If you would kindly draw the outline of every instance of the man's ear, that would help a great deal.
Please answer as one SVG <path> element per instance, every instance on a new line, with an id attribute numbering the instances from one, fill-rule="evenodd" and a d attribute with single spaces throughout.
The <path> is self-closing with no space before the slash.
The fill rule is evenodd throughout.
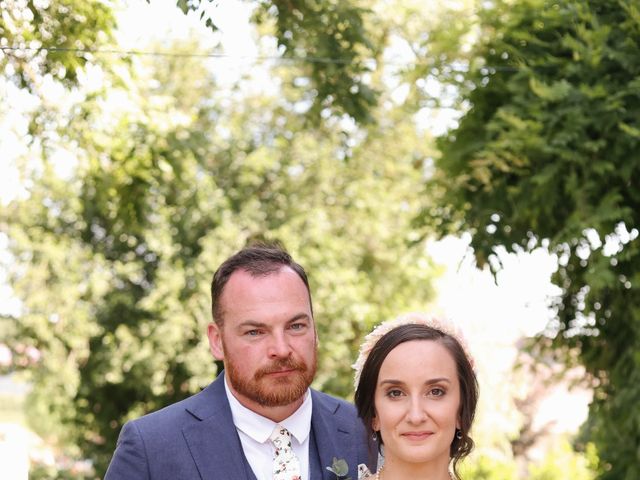
<path id="1" fill-rule="evenodd" d="M 224 360 L 224 352 L 222 338 L 222 329 L 216 322 L 212 322 L 208 324 L 207 333 L 208 338 L 210 347 L 210 351 L 215 359 L 220 361 Z"/>

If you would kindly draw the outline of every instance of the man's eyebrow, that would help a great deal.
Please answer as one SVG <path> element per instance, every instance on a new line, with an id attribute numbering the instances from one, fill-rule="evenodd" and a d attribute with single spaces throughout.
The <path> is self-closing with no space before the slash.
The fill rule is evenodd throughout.
<path id="1" fill-rule="evenodd" d="M 263 328 L 268 329 L 272 326 L 266 323 L 254 320 L 247 320 L 238 324 L 237 328 L 239 329 L 251 327 L 252 328 Z M 288 320 L 287 319 L 287 323 L 291 323 L 302 320 L 306 320 L 310 321 L 311 319 L 307 313 L 302 312 L 295 315 Z"/>
<path id="2" fill-rule="evenodd" d="M 310 321 L 311 319 L 307 313 L 302 312 L 300 313 L 295 315 L 286 323 L 290 323 L 302 320 L 306 320 Z"/>
<path id="3" fill-rule="evenodd" d="M 252 320 L 247 320 L 237 325 L 237 328 L 240 329 L 251 327 L 252 328 L 268 328 L 268 325 L 265 323 Z"/>

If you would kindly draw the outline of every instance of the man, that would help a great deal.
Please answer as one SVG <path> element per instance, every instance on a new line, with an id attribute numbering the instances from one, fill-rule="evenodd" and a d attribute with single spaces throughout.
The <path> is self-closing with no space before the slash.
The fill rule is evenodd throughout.
<path id="1" fill-rule="evenodd" d="M 225 261 L 214 274 L 211 289 L 213 322 L 208 325 L 208 339 L 213 356 L 224 363 L 224 372 L 200 393 L 156 412 L 127 423 L 122 429 L 114 455 L 106 475 L 106 480 L 145 479 L 187 480 L 191 479 L 214 480 L 301 480 L 338 479 L 337 475 L 328 470 L 335 458 L 346 461 L 350 472 L 338 478 L 357 478 L 357 465 L 368 462 L 370 450 L 363 427 L 352 405 L 309 388 L 316 371 L 317 338 L 309 286 L 305 271 L 282 249 L 272 246 L 256 246 L 243 249 Z"/>

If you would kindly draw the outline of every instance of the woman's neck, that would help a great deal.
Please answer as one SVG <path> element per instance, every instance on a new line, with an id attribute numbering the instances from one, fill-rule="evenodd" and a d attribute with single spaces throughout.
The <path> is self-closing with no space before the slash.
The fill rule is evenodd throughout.
<path id="1" fill-rule="evenodd" d="M 419 480 L 451 480 L 452 476 L 450 475 L 448 467 L 449 461 L 444 462 L 412 463 L 400 461 L 395 461 L 391 459 L 385 459 L 384 465 L 380 470 L 376 478 L 380 480 L 402 480 L 406 479 Z"/>

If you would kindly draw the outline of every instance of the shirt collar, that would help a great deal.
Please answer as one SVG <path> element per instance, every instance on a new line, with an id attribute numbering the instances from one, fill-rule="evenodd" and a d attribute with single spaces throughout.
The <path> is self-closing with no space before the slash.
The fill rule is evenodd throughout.
<path id="1" fill-rule="evenodd" d="M 305 397 L 301 406 L 289 417 L 278 423 L 260 415 L 242 405 L 230 390 L 225 373 L 224 381 L 226 394 L 230 407 L 234 424 L 236 428 L 257 442 L 264 443 L 268 440 L 276 425 L 280 425 L 287 429 L 299 444 L 303 443 L 309 435 L 311 427 L 312 405 L 312 398 L 309 389 L 305 392 Z"/>

